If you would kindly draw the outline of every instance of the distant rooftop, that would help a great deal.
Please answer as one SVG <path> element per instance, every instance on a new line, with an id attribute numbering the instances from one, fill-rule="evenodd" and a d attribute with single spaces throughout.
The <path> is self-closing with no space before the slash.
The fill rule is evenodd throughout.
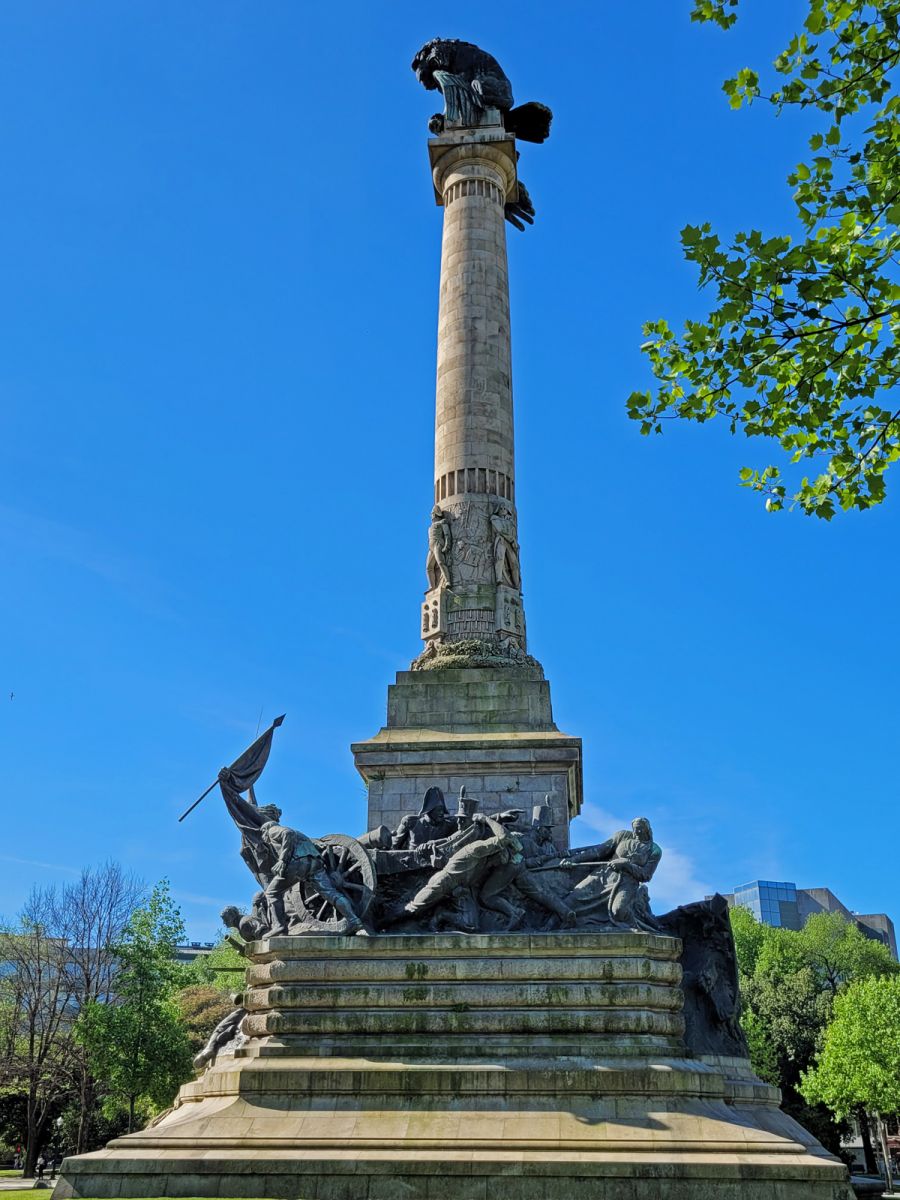
<path id="1" fill-rule="evenodd" d="M 175 957 L 176 961 L 186 963 L 193 961 L 197 958 L 208 955 L 215 947 L 216 943 L 210 942 L 191 941 L 191 942 L 176 946 Z"/>

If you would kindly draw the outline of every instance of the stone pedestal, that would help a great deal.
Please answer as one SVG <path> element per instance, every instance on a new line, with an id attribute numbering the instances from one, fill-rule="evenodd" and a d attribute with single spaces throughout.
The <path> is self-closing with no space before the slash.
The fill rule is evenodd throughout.
<path id="1" fill-rule="evenodd" d="M 852 1200 L 845 1168 L 778 1108 L 778 1092 L 754 1077 L 744 1059 L 690 1059 L 683 1044 L 678 939 L 646 934 L 274 938 L 253 946 L 247 1000 L 252 1041 L 181 1090 L 175 1108 L 150 1129 L 115 1140 L 103 1151 L 66 1160 L 54 1197 L 225 1196 L 328 1200 L 550 1200 Z"/>
<path id="2" fill-rule="evenodd" d="M 568 824 L 582 806 L 582 739 L 559 732 L 553 720 L 549 685 L 538 668 L 508 666 L 501 668 L 469 668 L 400 672 L 388 690 L 387 723 L 376 736 L 351 747 L 356 765 L 368 787 L 368 829 L 384 824 L 395 829 L 404 813 L 417 810 L 429 785 L 443 789 L 450 809 L 461 785 L 481 802 L 481 810 L 490 814 L 512 808 L 524 808 L 530 820 L 531 808 L 550 794 L 554 839 L 561 849 L 568 848 Z"/>

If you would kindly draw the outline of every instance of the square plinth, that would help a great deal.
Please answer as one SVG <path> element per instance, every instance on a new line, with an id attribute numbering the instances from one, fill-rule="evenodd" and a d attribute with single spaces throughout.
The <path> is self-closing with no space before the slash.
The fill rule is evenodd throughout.
<path id="1" fill-rule="evenodd" d="M 549 683 L 535 670 L 527 668 L 475 669 L 401 672 L 389 688 L 387 723 L 373 738 L 351 745 L 354 761 L 368 788 L 368 827 L 396 827 L 404 814 L 418 811 L 429 786 L 440 786 L 452 812 L 461 785 L 480 802 L 480 810 L 490 814 L 513 808 L 524 809 L 529 820 L 533 807 L 550 795 L 554 841 L 562 850 L 568 847 L 568 824 L 582 806 L 582 739 L 560 732 L 553 721 Z"/>

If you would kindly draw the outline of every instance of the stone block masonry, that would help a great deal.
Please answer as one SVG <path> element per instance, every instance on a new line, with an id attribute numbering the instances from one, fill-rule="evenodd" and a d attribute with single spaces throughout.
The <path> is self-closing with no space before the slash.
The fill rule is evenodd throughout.
<path id="1" fill-rule="evenodd" d="M 489 814 L 521 807 L 528 822 L 533 806 L 550 796 L 554 840 L 560 849 L 568 848 L 568 822 L 580 812 L 582 801 L 581 740 L 559 731 L 553 720 L 549 685 L 539 671 L 525 667 L 400 672 L 388 690 L 387 723 L 374 737 L 351 747 L 355 762 L 368 788 L 368 829 L 384 824 L 394 829 L 405 812 L 418 811 L 428 786 L 440 786 L 452 813 L 461 786 L 480 801 L 482 810 Z"/>
<path id="2" fill-rule="evenodd" d="M 174 1108 L 148 1129 L 114 1141 L 104 1150 L 66 1160 L 54 1198 L 185 1196 L 269 1197 L 290 1200 L 607 1200 L 852 1200 L 844 1167 L 778 1108 L 778 1091 L 757 1079 L 740 1058 L 711 1061 L 689 1057 L 683 1042 L 680 941 L 664 935 L 613 933 L 274 938 L 252 944 L 245 1000 L 252 1040 L 182 1088 Z"/>
<path id="3" fill-rule="evenodd" d="M 444 209 L 438 330 L 434 462 L 434 497 L 446 535 L 447 577 L 437 584 L 448 593 L 441 604 L 442 620 L 423 619 L 422 635 L 427 643 L 492 643 L 524 655 L 526 642 L 517 539 L 509 293 L 504 206 L 517 192 L 515 144 L 495 112 L 496 121 L 474 130 L 448 131 L 428 142 L 436 197 Z M 500 604 L 500 589 L 513 596 L 513 603 Z"/>

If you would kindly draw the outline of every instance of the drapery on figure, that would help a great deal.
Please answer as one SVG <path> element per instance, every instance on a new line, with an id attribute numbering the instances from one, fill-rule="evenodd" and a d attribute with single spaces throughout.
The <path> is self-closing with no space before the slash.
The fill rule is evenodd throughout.
<path id="1" fill-rule="evenodd" d="M 495 582 L 519 590 L 521 586 L 521 577 L 518 552 L 519 548 L 516 526 L 512 511 L 508 505 L 499 505 L 489 518 L 493 535 L 493 551 Z"/>
<path id="2" fill-rule="evenodd" d="M 575 867 L 582 863 L 598 864 L 569 894 L 566 900 L 576 912 L 578 923 L 591 922 L 610 923 L 628 928 L 657 931 L 658 926 L 650 910 L 646 885 L 654 874 L 662 855 L 661 848 L 653 841 L 651 825 L 645 817 L 633 820 L 631 830 L 620 830 L 605 842 L 570 852 L 561 862 L 562 867 Z"/>
<path id="3" fill-rule="evenodd" d="M 426 560 L 426 574 L 430 589 L 436 589 L 441 583 L 448 588 L 452 587 L 449 561 L 452 539 L 450 524 L 440 507 L 435 504 L 431 514 L 431 523 L 428 533 L 428 552 Z"/>
<path id="4" fill-rule="evenodd" d="M 537 143 L 544 142 L 549 135 L 553 112 L 545 105 L 532 101 L 514 108 L 511 83 L 494 57 L 473 44 L 456 39 L 432 39 L 417 52 L 411 65 L 416 77 L 426 90 L 441 90 L 445 104 L 445 112 L 431 117 L 429 128 L 433 134 L 443 133 L 446 122 L 471 128 L 481 125 L 485 109 L 498 109 L 505 129 L 516 138 Z M 508 200 L 504 208 L 506 219 L 521 231 L 534 221 L 535 210 L 525 185 L 519 181 L 517 198 Z"/>

